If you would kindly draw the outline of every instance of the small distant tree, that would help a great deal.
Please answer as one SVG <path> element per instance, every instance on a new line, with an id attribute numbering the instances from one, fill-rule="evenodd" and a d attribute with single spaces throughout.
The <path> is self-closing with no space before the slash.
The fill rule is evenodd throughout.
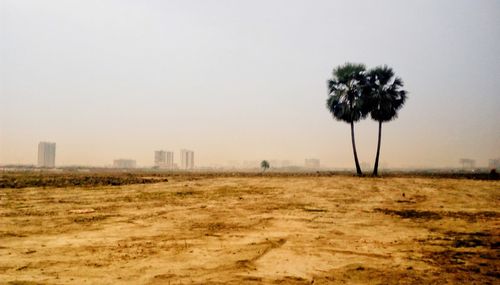
<path id="1" fill-rule="evenodd" d="M 268 161 L 267 160 L 263 160 L 260 165 L 263 170 L 264 173 L 268 168 L 270 168 L 270 165 Z"/>

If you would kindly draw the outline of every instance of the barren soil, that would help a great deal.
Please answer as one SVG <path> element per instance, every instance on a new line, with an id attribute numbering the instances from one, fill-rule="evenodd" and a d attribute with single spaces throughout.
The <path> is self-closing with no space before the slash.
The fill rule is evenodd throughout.
<path id="1" fill-rule="evenodd" d="M 264 177 L 175 177 L 166 182 L 151 184 L 55 188 L 51 187 L 36 187 L 20 189 L 0 189 L 0 283 L 5 284 L 260 284 L 333 284 L 338 283 L 367 284 L 500 284 L 500 182 L 457 179 L 441 179 L 406 177 L 360 178 L 345 176 L 319 177 Z"/>

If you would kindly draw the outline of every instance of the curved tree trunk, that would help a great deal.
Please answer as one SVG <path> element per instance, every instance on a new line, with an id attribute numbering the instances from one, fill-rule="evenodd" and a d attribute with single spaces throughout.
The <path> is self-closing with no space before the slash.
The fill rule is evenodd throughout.
<path id="1" fill-rule="evenodd" d="M 379 125 L 378 140 L 377 150 L 376 154 L 376 158 L 374 166 L 373 174 L 374 176 L 378 176 L 378 168 L 379 158 L 381 142 L 382 123 L 382 122 L 383 121 L 379 121 Z"/>
<path id="2" fill-rule="evenodd" d="M 356 169 L 358 175 L 362 175 L 362 171 L 359 164 L 356 148 L 355 144 L 354 127 L 354 122 L 351 122 L 351 135 L 353 150 L 354 157 L 355 161 Z"/>

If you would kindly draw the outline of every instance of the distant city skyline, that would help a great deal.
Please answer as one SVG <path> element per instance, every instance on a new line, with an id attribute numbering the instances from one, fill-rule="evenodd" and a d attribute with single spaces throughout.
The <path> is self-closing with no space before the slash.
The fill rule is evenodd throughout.
<path id="1" fill-rule="evenodd" d="M 154 158 L 152 163 L 138 164 L 135 159 L 114 159 L 112 164 L 106 164 L 102 165 L 94 164 L 62 164 L 61 167 L 68 166 L 110 167 L 125 168 L 148 167 L 155 167 L 165 169 L 194 169 L 194 151 L 181 148 L 179 158 L 179 164 L 175 163 L 173 151 L 159 150 L 154 151 Z M 56 142 L 39 142 L 36 163 L 25 163 L 16 165 L 31 165 L 41 167 L 47 167 L 51 168 L 55 167 L 55 152 Z M 268 159 L 272 168 L 302 167 L 306 169 L 334 168 L 341 169 L 347 169 L 352 167 L 334 167 L 321 165 L 320 159 L 314 158 L 305 158 L 302 163 L 298 161 L 272 159 Z M 460 168 L 464 170 L 471 170 L 479 168 L 489 168 L 487 169 L 499 168 L 500 162 L 500 158 L 490 158 L 487 162 L 476 164 L 476 160 L 468 158 L 462 158 L 458 160 L 458 164 L 452 167 L 437 167 L 440 168 Z M 260 160 L 247 161 L 231 160 L 224 163 L 198 165 L 198 168 L 204 168 L 208 167 L 246 169 L 259 168 Z M 371 164 L 366 161 L 361 161 L 362 169 L 371 169 Z M 387 162 L 381 162 L 381 169 L 387 169 L 391 168 L 398 169 L 402 167 L 388 167 Z M 0 163 L 0 165 L 9 165 Z"/>
<path id="2" fill-rule="evenodd" d="M 173 151 L 158 150 L 154 151 L 154 158 L 152 163 L 138 164 L 135 159 L 114 159 L 112 164 L 96 165 L 98 164 L 65 164 L 59 165 L 60 167 L 69 166 L 108 167 L 121 168 L 154 167 L 162 169 L 178 169 L 183 170 L 195 169 L 194 158 L 194 151 L 181 148 L 179 158 L 179 164 L 175 163 Z M 340 169 L 348 169 L 352 167 L 334 167 L 321 165 L 320 159 L 314 158 L 305 158 L 302 163 L 297 161 L 272 159 L 268 159 L 272 168 L 301 167 L 305 169 L 331 169 L 335 168 Z M 19 165 L 31 165 L 39 167 L 47 167 L 51 168 L 56 167 L 55 162 L 55 142 L 39 142 L 38 145 L 37 159 L 36 163 L 16 164 Z M 476 164 L 476 160 L 468 158 L 462 158 L 458 160 L 457 165 L 442 168 L 460 168 L 463 170 L 471 170 L 479 168 L 497 169 L 500 168 L 500 158 L 490 158 L 487 162 Z M 260 167 L 260 160 L 255 160 L 247 161 L 232 160 L 224 163 L 198 165 L 197 168 L 204 168 L 211 167 L 220 168 L 251 169 Z M 380 169 L 396 169 L 413 168 L 411 167 L 389 167 L 386 162 L 382 161 Z M 363 169 L 367 170 L 371 169 L 371 163 L 362 160 L 361 165 Z M 10 165 L 0 163 L 0 165 Z"/>
<path id="3" fill-rule="evenodd" d="M 474 159 L 477 167 L 487 167 L 490 159 L 500 158 L 500 97 L 497 92 L 500 88 L 500 0 L 435 0 L 273 1 L 62 1 L 0 0 L 0 164 L 37 164 L 37 143 L 44 140 L 57 142 L 57 166 L 72 165 L 109 166 L 116 158 L 132 158 L 141 166 L 152 166 L 152 152 L 167 147 L 177 154 L 183 148 L 196 150 L 196 166 L 223 165 L 228 161 L 248 162 L 266 160 L 303 166 L 305 158 L 319 158 L 322 167 L 354 168 L 349 125 L 334 120 L 326 108 L 327 91 L 326 80 L 331 77 L 333 68 L 348 61 L 363 63 L 370 67 L 387 64 L 404 80 L 408 99 L 397 120 L 384 124 L 380 163 L 394 168 L 427 168 L 460 167 L 460 158 Z M 368 118 L 355 125 L 359 161 L 374 166 L 377 142 L 377 124 Z"/>
<path id="4" fill-rule="evenodd" d="M 154 151 L 154 158 L 151 164 L 138 165 L 135 159 L 114 159 L 112 164 L 100 165 L 91 164 L 85 165 L 81 164 L 63 165 L 59 167 L 70 166 L 106 167 L 125 168 L 148 167 L 154 167 L 162 169 L 178 169 L 182 170 L 191 169 L 195 169 L 194 160 L 194 151 L 181 148 L 179 158 L 179 164 L 176 164 L 174 158 L 174 152 L 171 151 L 159 150 Z M 31 165 L 39 167 L 46 167 L 53 168 L 57 166 L 55 164 L 56 142 L 38 142 L 37 163 L 29 163 L 24 165 Z M 300 167 L 306 169 L 314 169 L 343 168 L 341 167 L 321 166 L 320 159 L 314 158 L 305 158 L 303 163 L 287 160 L 270 159 L 270 167 L 275 168 Z M 500 168 L 500 158 L 491 158 L 484 164 L 477 165 L 475 160 L 468 158 L 461 158 L 455 166 L 449 168 L 460 168 L 463 170 L 471 170 L 479 168 L 497 169 Z M 220 164 L 199 165 L 198 168 L 208 168 L 206 167 L 245 169 L 259 168 L 260 161 L 256 160 L 250 161 L 243 161 L 234 160 Z M 362 161 L 361 164 L 363 169 L 369 170 L 371 166 L 370 162 Z M 381 162 L 381 169 L 389 169 L 387 162 Z M 396 169 L 400 167 L 392 167 Z"/>

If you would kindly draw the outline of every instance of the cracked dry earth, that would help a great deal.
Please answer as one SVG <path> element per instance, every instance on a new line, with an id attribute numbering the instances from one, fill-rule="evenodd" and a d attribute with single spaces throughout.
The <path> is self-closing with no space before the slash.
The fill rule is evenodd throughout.
<path id="1" fill-rule="evenodd" d="M 0 190 L 0 284 L 312 284 L 346 283 L 351 284 L 454 284 L 498 284 L 500 276 L 499 248 L 500 240 L 500 182 L 455 179 L 403 178 L 360 178 L 345 176 L 319 177 L 269 177 L 178 178 L 155 184 L 83 188 L 33 188 Z"/>

